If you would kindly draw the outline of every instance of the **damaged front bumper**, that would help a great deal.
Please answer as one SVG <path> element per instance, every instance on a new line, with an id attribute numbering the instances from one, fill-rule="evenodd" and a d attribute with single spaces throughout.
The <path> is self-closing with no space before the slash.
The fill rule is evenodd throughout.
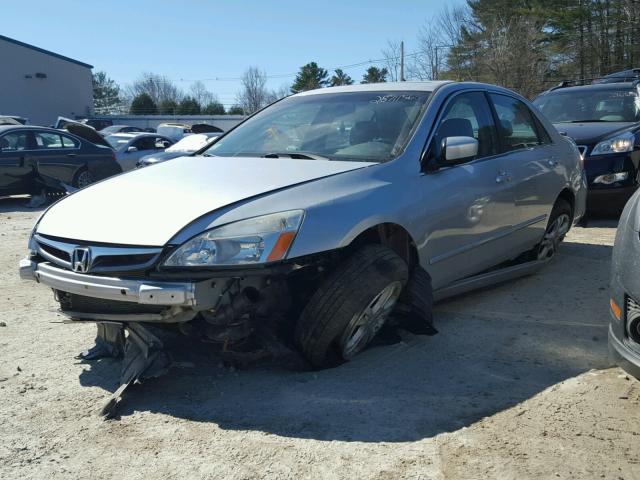
<path id="1" fill-rule="evenodd" d="M 146 279 L 126 279 L 77 273 L 57 267 L 48 262 L 36 262 L 27 257 L 19 263 L 19 271 L 21 279 L 34 281 L 49 287 L 58 292 L 108 301 L 154 307 L 166 307 L 147 312 L 133 312 L 61 311 L 65 315 L 75 320 L 140 322 L 178 323 L 192 320 L 199 310 L 213 307 L 207 300 L 211 298 L 209 285 L 207 289 L 207 295 L 202 294 L 200 302 L 198 300 L 198 290 L 205 290 L 204 284 L 200 289 L 199 285 L 208 282 L 170 282 L 150 281 Z"/>

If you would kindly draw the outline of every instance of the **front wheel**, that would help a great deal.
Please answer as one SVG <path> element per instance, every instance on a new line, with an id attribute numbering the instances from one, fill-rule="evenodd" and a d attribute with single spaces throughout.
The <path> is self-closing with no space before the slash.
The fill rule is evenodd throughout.
<path id="1" fill-rule="evenodd" d="M 553 258 L 557 251 L 559 244 L 563 241 L 571 226 L 572 214 L 572 210 L 570 204 L 566 201 L 562 199 L 558 199 L 550 215 L 546 231 L 537 249 L 537 260 L 549 260 Z"/>
<path id="2" fill-rule="evenodd" d="M 408 269 L 406 264 L 399 256 L 389 249 L 380 245 L 367 245 L 360 249 L 335 270 L 320 286 L 304 309 L 296 327 L 295 338 L 297 344 L 311 364 L 315 367 L 328 367 L 351 359 L 368 345 L 384 324 L 389 314 L 393 309 L 408 278 Z"/>

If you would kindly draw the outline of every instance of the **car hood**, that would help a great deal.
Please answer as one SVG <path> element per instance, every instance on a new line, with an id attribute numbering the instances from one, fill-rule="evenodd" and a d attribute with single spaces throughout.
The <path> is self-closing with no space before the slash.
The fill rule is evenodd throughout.
<path id="1" fill-rule="evenodd" d="M 38 233 L 72 240 L 120 245 L 163 246 L 180 230 L 198 217 L 217 209 L 263 194 L 298 184 L 365 167 L 376 163 L 339 161 L 222 157 L 197 157 L 183 157 L 148 168 L 138 169 L 93 185 L 65 198 L 50 208 L 40 221 L 37 228 Z M 292 204 L 291 210 L 298 206 Z"/>
<path id="2" fill-rule="evenodd" d="M 183 156 L 189 155 L 189 152 L 166 152 L 166 151 L 145 156 L 140 159 L 139 163 L 143 165 L 149 165 L 162 162 L 170 159 L 177 158 Z"/>
<path id="3" fill-rule="evenodd" d="M 624 131 L 634 126 L 634 123 L 624 122 L 587 122 L 585 123 L 554 123 L 554 126 L 561 134 L 565 134 L 573 139 L 577 145 L 582 145 L 591 146 L 611 136 L 616 133 Z"/>

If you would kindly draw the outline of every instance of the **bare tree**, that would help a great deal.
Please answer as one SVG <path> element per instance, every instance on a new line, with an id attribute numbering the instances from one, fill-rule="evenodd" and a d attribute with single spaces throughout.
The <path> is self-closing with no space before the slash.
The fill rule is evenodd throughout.
<path id="1" fill-rule="evenodd" d="M 207 89 L 206 85 L 201 81 L 195 81 L 190 87 L 189 92 L 190 96 L 198 102 L 203 107 L 212 103 L 218 101 L 217 96 Z"/>
<path id="2" fill-rule="evenodd" d="M 125 92 L 125 96 L 132 99 L 142 94 L 148 94 L 156 105 L 165 102 L 170 101 L 178 103 L 182 99 L 183 95 L 182 91 L 167 77 L 157 74 L 148 72 L 144 72 L 139 78 L 126 88 Z"/>
<path id="3" fill-rule="evenodd" d="M 393 82 L 400 81 L 401 47 L 401 42 L 394 40 L 387 40 L 387 46 L 380 51 L 385 59 L 384 64 L 388 72 L 388 79 Z"/>
<path id="4" fill-rule="evenodd" d="M 251 67 L 244 72 L 241 80 L 242 86 L 242 90 L 237 96 L 236 102 L 243 108 L 245 114 L 251 114 L 265 106 L 269 101 L 269 93 L 266 87 L 267 78 L 265 72 L 256 67 Z"/>
<path id="5" fill-rule="evenodd" d="M 422 26 L 418 35 L 418 52 L 414 55 L 412 60 L 408 65 L 408 70 L 410 77 L 420 80 L 432 80 L 437 79 L 438 73 L 446 64 L 446 51 L 440 29 L 436 20 L 431 20 Z"/>

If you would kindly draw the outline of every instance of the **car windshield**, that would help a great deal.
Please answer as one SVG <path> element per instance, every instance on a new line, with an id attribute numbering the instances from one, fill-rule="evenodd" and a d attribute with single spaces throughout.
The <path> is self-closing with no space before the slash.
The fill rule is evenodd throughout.
<path id="1" fill-rule="evenodd" d="M 314 94 L 290 97 L 270 106 L 227 134 L 204 153 L 215 156 L 268 156 L 272 157 L 289 156 L 302 159 L 314 158 L 305 155 L 314 155 L 334 160 L 382 162 L 395 158 L 405 147 L 425 108 L 431 92 L 419 91 L 361 91 L 353 92 Z"/>
<path id="2" fill-rule="evenodd" d="M 599 90 L 586 88 L 581 90 L 555 91 L 538 97 L 533 103 L 554 123 L 605 122 L 640 122 L 640 99 L 636 90 L 628 88 L 623 89 Z"/>
<path id="3" fill-rule="evenodd" d="M 205 145 L 209 139 L 207 135 L 201 134 L 192 134 L 185 137 L 180 140 L 175 144 L 166 149 L 167 152 L 194 152 L 205 146 Z"/>
<path id="4" fill-rule="evenodd" d="M 115 135 L 110 135 L 105 137 L 105 139 L 115 150 L 120 151 L 124 150 L 131 139 L 130 137 L 123 137 Z"/>

